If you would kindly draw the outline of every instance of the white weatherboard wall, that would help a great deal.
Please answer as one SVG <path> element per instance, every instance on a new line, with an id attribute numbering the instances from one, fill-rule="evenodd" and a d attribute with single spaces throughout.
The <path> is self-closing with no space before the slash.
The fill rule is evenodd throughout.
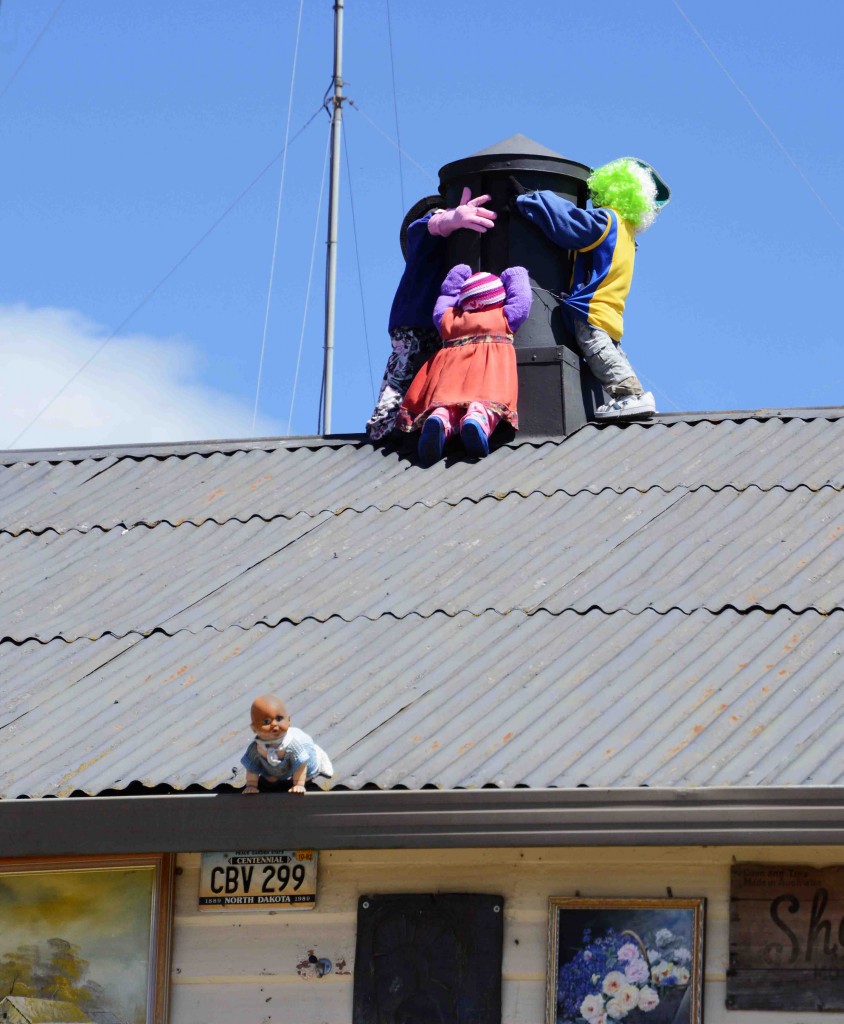
<path id="1" fill-rule="evenodd" d="M 482 892 L 504 895 L 503 1024 L 545 1024 L 548 896 L 631 897 L 666 897 L 669 886 L 674 897 L 706 897 L 704 1020 L 709 1024 L 844 1024 L 844 1013 L 769 1012 L 728 1011 L 724 1007 L 728 950 L 730 864 L 734 861 L 766 861 L 819 866 L 844 863 L 844 847 L 788 847 L 578 848 L 331 851 L 320 852 L 317 909 L 307 911 L 200 914 L 196 908 L 200 854 L 178 855 L 170 1024 L 332 1024 L 351 1022 L 357 903 L 359 894 L 396 892 Z M 308 961 L 310 955 L 329 958 L 334 966 L 331 974 L 319 979 Z"/>

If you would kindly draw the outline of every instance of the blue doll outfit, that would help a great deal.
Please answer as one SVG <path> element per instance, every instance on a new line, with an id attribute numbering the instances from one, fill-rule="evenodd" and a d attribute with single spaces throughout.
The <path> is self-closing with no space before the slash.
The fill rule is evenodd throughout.
<path id="1" fill-rule="evenodd" d="M 279 742 L 268 743 L 257 738 L 252 741 L 241 759 L 241 764 L 250 772 L 277 780 L 292 779 L 295 772 L 303 763 L 307 765 L 307 779 L 311 779 L 318 775 L 333 776 L 333 767 L 327 755 L 304 730 L 290 726 Z"/>

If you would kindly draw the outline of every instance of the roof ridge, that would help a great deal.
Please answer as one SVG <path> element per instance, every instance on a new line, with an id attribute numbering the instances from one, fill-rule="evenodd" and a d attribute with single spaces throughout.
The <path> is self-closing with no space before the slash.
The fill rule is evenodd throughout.
<path id="1" fill-rule="evenodd" d="M 232 454 L 256 449 L 261 450 L 337 447 L 372 444 L 366 434 L 353 432 L 324 435 L 300 435 L 296 436 L 137 443 L 95 446 L 73 446 L 53 448 L 14 449 L 0 452 L 0 466 L 39 462 L 74 462 L 110 457 L 143 459 L 153 458 L 186 457 L 190 455 Z M 610 421 L 605 423 L 588 422 L 566 437 L 548 436 L 513 439 L 506 447 L 529 445 L 537 447 L 550 442 L 560 444 L 589 427 L 604 430 L 638 426 L 648 428 L 662 424 L 669 426 L 678 422 L 691 424 L 732 420 L 800 419 L 805 420 L 823 419 L 836 420 L 844 418 L 844 406 L 820 406 L 816 407 L 763 407 L 747 410 L 680 411 L 656 414 L 652 420 L 623 423 Z"/>

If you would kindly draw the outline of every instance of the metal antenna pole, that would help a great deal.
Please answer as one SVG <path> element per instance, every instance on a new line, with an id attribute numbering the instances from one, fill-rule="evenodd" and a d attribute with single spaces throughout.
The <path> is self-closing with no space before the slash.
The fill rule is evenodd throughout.
<path id="1" fill-rule="evenodd" d="M 342 103 L 346 98 L 342 93 L 342 44 L 344 0 L 335 0 L 333 8 L 335 13 L 334 28 L 334 90 L 332 102 L 330 182 L 329 199 L 326 283 L 325 326 L 323 384 L 324 405 L 323 432 L 328 435 L 331 431 L 331 420 L 333 376 L 335 305 L 340 159 L 342 120 Z"/>

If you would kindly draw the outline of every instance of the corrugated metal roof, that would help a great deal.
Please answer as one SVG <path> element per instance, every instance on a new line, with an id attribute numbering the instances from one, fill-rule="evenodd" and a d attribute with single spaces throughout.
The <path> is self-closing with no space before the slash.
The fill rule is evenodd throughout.
<path id="1" fill-rule="evenodd" d="M 338 773 L 329 785 L 382 787 L 792 785 L 840 783 L 838 670 L 844 618 L 842 419 L 826 417 L 587 427 L 565 441 L 507 446 L 477 464 L 454 461 L 421 471 L 406 457 L 356 442 L 238 448 L 199 456 L 77 453 L 72 458 L 0 466 L 0 636 L 2 680 L 0 790 L 5 796 L 103 792 L 139 782 L 180 788 L 239 783 L 238 760 L 249 737 L 248 704 L 255 693 L 274 688 L 288 697 L 295 719 L 330 750 Z"/>
<path id="2" fill-rule="evenodd" d="M 4 653 L 7 707 L 0 722 L 4 743 L 0 780 L 6 795 L 93 793 L 139 781 L 151 787 L 165 780 L 175 789 L 241 782 L 239 759 L 250 739 L 248 708 L 255 693 L 275 688 L 287 695 L 293 720 L 316 735 L 331 753 L 337 774 L 329 785 L 393 787 L 562 786 L 834 785 L 844 781 L 844 766 L 838 750 L 844 730 L 844 690 L 840 685 L 844 614 L 739 612 L 648 612 L 472 614 L 319 622 L 150 636 L 23 644 Z"/>
<path id="3" fill-rule="evenodd" d="M 122 526 L 241 521 L 257 516 L 266 519 L 374 508 L 409 507 L 493 496 L 617 491 L 653 487 L 670 489 L 774 487 L 844 488 L 844 420 L 821 419 L 632 424 L 624 428 L 587 426 L 562 443 L 518 444 L 498 450 L 493 461 L 473 463 L 450 459 L 422 472 L 407 456 L 352 442 L 334 447 L 280 447 L 204 455 L 82 458 L 77 461 L 21 463 L 0 467 L 0 528 L 8 533 L 81 530 Z"/>
<path id="4" fill-rule="evenodd" d="M 844 605 L 844 493 L 834 489 L 689 491 L 681 488 L 637 491 L 518 496 L 377 510 L 239 522 L 87 532 L 0 535 L 0 617 L 5 635 L 17 640 L 92 637 L 113 633 L 192 630 L 316 619 L 422 615 L 443 611 L 579 610 L 720 610 L 726 607 L 831 611 Z"/>

